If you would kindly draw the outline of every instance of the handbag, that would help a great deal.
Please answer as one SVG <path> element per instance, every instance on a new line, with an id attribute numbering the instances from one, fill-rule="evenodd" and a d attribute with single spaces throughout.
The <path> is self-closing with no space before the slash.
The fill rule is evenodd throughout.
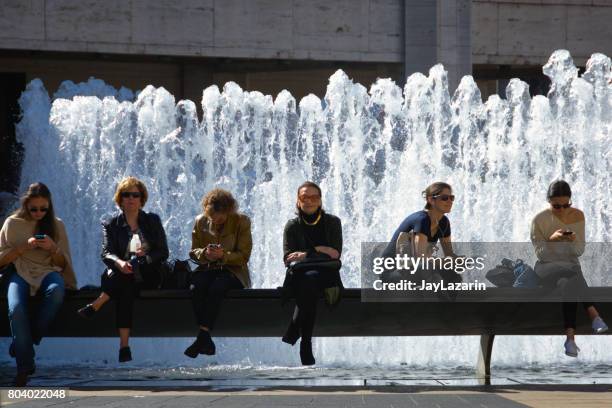
<path id="1" fill-rule="evenodd" d="M 285 304 L 293 291 L 293 284 L 294 274 L 301 273 L 311 270 L 325 271 L 322 273 L 338 273 L 342 265 L 340 259 L 332 259 L 327 256 L 323 257 L 307 258 L 301 261 L 292 262 L 287 268 L 284 282 L 281 291 L 281 303 Z M 340 302 L 342 291 L 342 287 L 338 285 L 323 289 L 326 304 L 331 307 L 335 306 Z"/>
<path id="2" fill-rule="evenodd" d="M 0 268 L 0 287 L 3 287 L 8 281 L 12 275 L 12 274 L 16 272 L 14 265 L 10 263 Z"/>
<path id="3" fill-rule="evenodd" d="M 166 263 L 161 269 L 160 284 L 159 289 L 188 289 L 191 282 L 192 268 L 191 270 L 190 261 L 195 263 L 192 259 L 182 260 L 176 258 Z"/>

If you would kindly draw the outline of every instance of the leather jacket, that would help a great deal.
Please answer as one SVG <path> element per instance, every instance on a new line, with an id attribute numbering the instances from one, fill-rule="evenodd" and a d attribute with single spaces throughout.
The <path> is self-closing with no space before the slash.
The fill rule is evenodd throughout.
<path id="1" fill-rule="evenodd" d="M 116 261 L 120 259 L 126 261 L 125 257 L 131 236 L 131 232 L 123 213 L 123 211 L 102 223 L 103 231 L 102 254 L 101 252 L 102 261 L 110 268 L 117 269 Z M 147 253 L 147 262 L 153 266 L 160 266 L 169 256 L 169 252 L 165 232 L 159 216 L 153 213 L 146 213 L 140 209 L 138 217 L 138 224 L 141 232 L 149 245 L 149 249 Z"/>

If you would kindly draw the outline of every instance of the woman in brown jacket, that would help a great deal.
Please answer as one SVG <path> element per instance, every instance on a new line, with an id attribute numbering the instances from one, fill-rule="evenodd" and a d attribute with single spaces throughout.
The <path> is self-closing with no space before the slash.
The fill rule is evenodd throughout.
<path id="1" fill-rule="evenodd" d="M 192 242 L 190 257 L 200 264 L 193 275 L 191 288 L 194 311 L 199 330 L 196 340 L 185 350 L 184 354 L 195 359 L 198 354 L 215 355 L 215 346 L 210 334 L 213 328 L 223 298 L 226 292 L 232 289 L 241 289 L 250 287 L 248 264 L 252 248 L 251 226 L 250 219 L 245 215 L 237 212 L 237 203 L 230 192 L 220 189 L 214 189 L 207 194 L 202 201 L 203 214 L 197 215 L 192 233 Z"/>

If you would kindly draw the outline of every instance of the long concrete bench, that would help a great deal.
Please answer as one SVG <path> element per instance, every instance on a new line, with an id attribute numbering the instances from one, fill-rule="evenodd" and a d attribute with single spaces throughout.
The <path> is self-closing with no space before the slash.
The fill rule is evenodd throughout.
<path id="1" fill-rule="evenodd" d="M 494 335 L 561 335 L 563 331 L 562 307 L 558 300 L 554 302 L 527 301 L 515 302 L 491 302 L 491 298 L 512 299 L 521 294 L 521 299 L 545 299 L 551 292 L 537 289 L 489 288 L 486 292 L 461 292 L 455 302 L 443 302 L 433 298 L 427 299 L 415 298 L 407 302 L 364 302 L 362 298 L 378 295 L 370 290 L 346 289 L 340 304 L 330 311 L 321 298 L 314 335 L 318 337 L 366 336 L 427 336 L 480 335 L 480 347 L 477 366 L 477 374 L 484 379 L 489 378 Z M 280 291 L 274 289 L 249 289 L 229 292 L 223 304 L 214 333 L 216 337 L 281 337 L 293 312 L 293 299 L 281 307 Z M 133 337 L 192 337 L 197 330 L 193 315 L 189 292 L 185 290 L 143 291 L 135 303 Z M 81 290 L 67 295 L 49 334 L 53 337 L 113 337 L 117 335 L 114 321 L 115 309 L 112 303 L 103 308 L 93 320 L 85 320 L 77 316 L 76 309 L 96 298 L 99 292 Z M 588 288 L 588 294 L 597 299 L 610 299 L 610 302 L 599 302 L 598 307 L 603 317 L 612 316 L 612 288 Z M 577 334 L 591 334 L 590 323 L 582 309 L 578 307 Z M 0 317 L 0 336 L 10 336 L 7 312 L 1 312 Z M 6 298 L 0 297 L 0 310 L 7 311 Z"/>

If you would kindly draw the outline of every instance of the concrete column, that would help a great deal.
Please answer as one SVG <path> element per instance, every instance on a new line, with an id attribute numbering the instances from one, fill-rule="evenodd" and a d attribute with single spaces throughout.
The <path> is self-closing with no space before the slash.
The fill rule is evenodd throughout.
<path id="1" fill-rule="evenodd" d="M 437 63 L 442 63 L 448 72 L 449 88 L 452 95 L 462 76 L 472 74 L 471 41 L 471 0 L 404 0 L 404 22 L 405 44 L 404 66 L 405 78 L 415 72 L 420 72 L 427 75 L 429 68 Z"/>
<path id="2" fill-rule="evenodd" d="M 405 52 L 404 57 L 404 82 L 407 77 L 416 72 L 420 72 L 426 75 L 431 67 L 437 62 L 437 28 L 436 24 L 437 18 L 437 0 L 404 0 L 404 35 L 405 41 L 404 48 Z"/>
<path id="3" fill-rule="evenodd" d="M 437 50 L 438 62 L 443 63 L 448 73 L 449 90 L 452 94 L 457 87 L 461 79 L 465 75 L 471 75 L 472 71 L 471 42 L 471 0 L 437 0 L 437 27 L 438 37 Z"/>

